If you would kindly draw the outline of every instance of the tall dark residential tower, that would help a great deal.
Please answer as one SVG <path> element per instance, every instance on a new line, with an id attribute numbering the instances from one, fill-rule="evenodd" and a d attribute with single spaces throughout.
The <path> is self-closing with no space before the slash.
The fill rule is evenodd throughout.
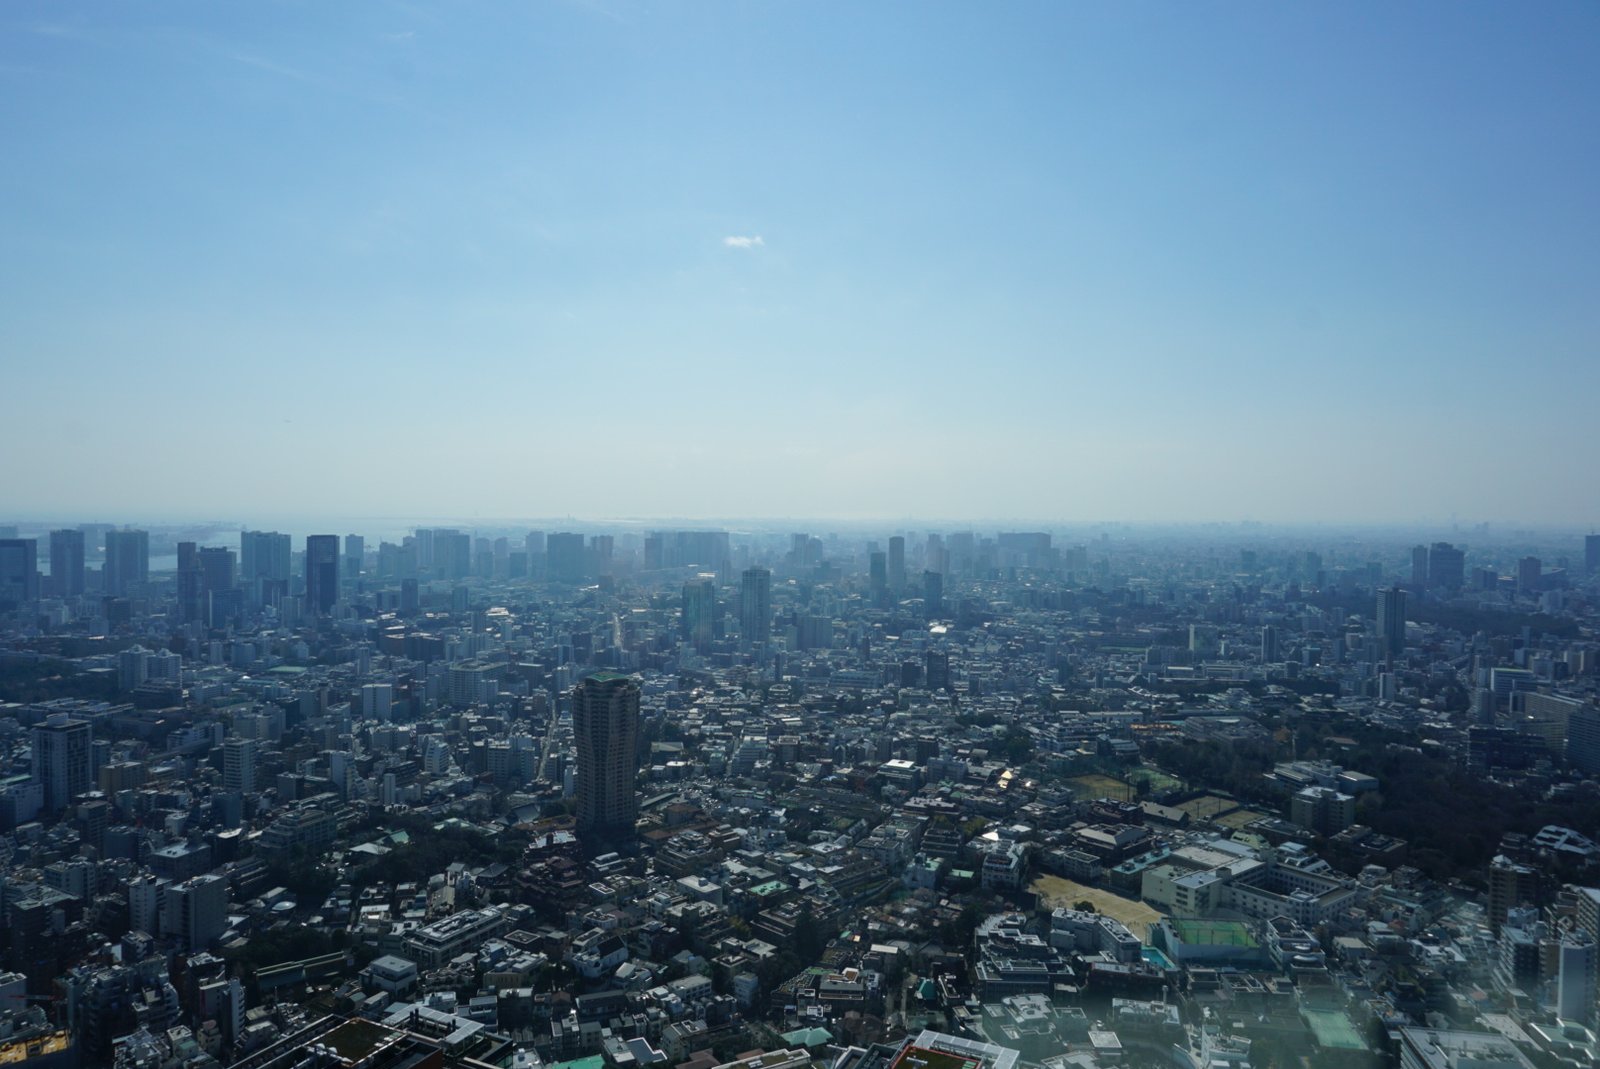
<path id="1" fill-rule="evenodd" d="M 572 692 L 572 720 L 578 759 L 576 774 L 577 828 L 587 847 L 596 842 L 613 843 L 632 840 L 638 811 L 635 784 L 637 774 L 640 689 L 633 677 L 603 671 L 581 679 Z"/>
<path id="2" fill-rule="evenodd" d="M 0 540 L 0 606 L 12 607 L 39 599 L 39 579 L 37 567 L 37 543 L 35 539 L 8 538 Z"/>
<path id="3" fill-rule="evenodd" d="M 1382 652 L 1386 660 L 1398 655 L 1403 651 L 1405 643 L 1405 617 L 1406 593 L 1401 587 L 1379 590 L 1377 598 L 1376 614 L 1378 635 Z"/>
<path id="4" fill-rule="evenodd" d="M 906 591 L 905 537 L 896 535 L 888 540 L 887 577 L 889 588 L 897 598 Z"/>
<path id="5" fill-rule="evenodd" d="M 53 591 L 56 596 L 69 597 L 83 594 L 85 589 L 85 540 L 83 531 L 74 529 L 63 529 L 50 532 L 50 573 Z"/>
<path id="6" fill-rule="evenodd" d="M 1585 537 L 1585 569 L 1587 573 L 1592 574 L 1600 572 L 1600 534 L 1590 534 Z"/>
<path id="7" fill-rule="evenodd" d="M 771 624 L 771 571 L 761 567 L 751 567 L 742 572 L 740 592 L 740 642 L 743 649 L 765 648 Z"/>
<path id="8" fill-rule="evenodd" d="M 1263 664 L 1275 664 L 1279 662 L 1279 641 L 1278 630 L 1275 625 L 1265 625 L 1261 628 L 1260 637 L 1260 659 Z"/>
<path id="9" fill-rule="evenodd" d="M 1465 577 L 1464 558 L 1464 551 L 1446 542 L 1435 542 L 1428 551 L 1428 565 L 1427 584 L 1430 588 L 1457 591 L 1463 586 Z"/>
<path id="10" fill-rule="evenodd" d="M 34 725 L 32 739 L 32 777 L 42 788 L 46 810 L 54 813 L 65 809 L 77 795 L 89 790 L 92 785 L 91 726 L 88 721 L 68 717 L 66 713 L 53 713 L 42 723 Z"/>
<path id="11" fill-rule="evenodd" d="M 149 539 L 146 530 L 108 530 L 105 535 L 105 560 L 103 572 L 103 590 L 108 597 L 125 597 L 132 589 L 148 582 L 149 552 Z"/>
<path id="12" fill-rule="evenodd" d="M 338 599 L 339 593 L 339 577 L 340 541 L 338 535 L 311 535 L 306 537 L 305 574 L 305 583 L 307 611 L 319 614 L 328 614 Z"/>
<path id="13" fill-rule="evenodd" d="M 1419 545 L 1414 547 L 1411 552 L 1411 584 L 1420 589 L 1428 586 L 1428 568 L 1429 554 L 1427 546 Z"/>

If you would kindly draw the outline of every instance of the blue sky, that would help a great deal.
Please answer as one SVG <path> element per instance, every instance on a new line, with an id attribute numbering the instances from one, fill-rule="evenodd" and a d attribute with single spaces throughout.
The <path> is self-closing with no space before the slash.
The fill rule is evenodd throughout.
<path id="1" fill-rule="evenodd" d="M 8 391 L 0 497 L 17 514 L 72 516 L 471 515 L 1342 521 L 1496 520 L 1587 525 L 1598 522 L 1600 268 L 1600 9 L 1591 4 L 633 4 L 5 4 L 0 16 L 0 333 Z"/>

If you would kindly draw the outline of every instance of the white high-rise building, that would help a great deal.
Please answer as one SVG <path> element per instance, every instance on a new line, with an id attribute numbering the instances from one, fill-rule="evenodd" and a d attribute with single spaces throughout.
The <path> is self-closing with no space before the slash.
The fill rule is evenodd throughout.
<path id="1" fill-rule="evenodd" d="M 256 791 L 256 744 L 253 738 L 233 737 L 226 740 L 223 745 L 223 786 L 225 790 L 248 794 Z"/>

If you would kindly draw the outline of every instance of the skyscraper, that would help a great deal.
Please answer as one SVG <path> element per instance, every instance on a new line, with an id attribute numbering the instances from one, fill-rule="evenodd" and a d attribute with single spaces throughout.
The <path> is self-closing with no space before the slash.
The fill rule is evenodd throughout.
<path id="1" fill-rule="evenodd" d="M 1463 586 L 1465 577 L 1464 558 L 1464 551 L 1446 542 L 1436 542 L 1429 548 L 1427 563 L 1428 569 L 1427 584 L 1430 588 L 1457 591 Z"/>
<path id="2" fill-rule="evenodd" d="M 765 648 L 771 624 L 771 571 L 762 567 L 751 567 L 742 572 L 740 592 L 740 646 L 745 649 Z"/>
<path id="3" fill-rule="evenodd" d="M 869 591 L 873 606 L 881 606 L 887 603 L 888 582 L 887 561 L 886 554 L 881 551 L 870 551 L 869 556 Z"/>
<path id="4" fill-rule="evenodd" d="M 1592 574 L 1600 571 L 1600 534 L 1590 534 L 1585 537 L 1585 569 L 1587 573 Z"/>
<path id="5" fill-rule="evenodd" d="M 1535 595 L 1540 590 L 1542 578 L 1542 559 L 1534 556 L 1525 556 L 1519 560 L 1517 574 L 1517 583 L 1518 593 L 1525 596 Z"/>
<path id="6" fill-rule="evenodd" d="M 585 550 L 583 535 L 574 533 L 551 533 L 546 538 L 547 575 L 550 579 L 560 582 L 575 583 L 580 581 L 584 574 Z"/>
<path id="7" fill-rule="evenodd" d="M 82 530 L 63 529 L 50 532 L 50 572 L 53 591 L 56 596 L 67 597 L 84 594 L 85 585 L 85 539 Z"/>
<path id="8" fill-rule="evenodd" d="M 344 539 L 344 558 L 343 571 L 346 576 L 352 578 L 359 576 L 361 572 L 364 559 L 364 537 L 357 534 L 347 534 Z"/>
<path id="9" fill-rule="evenodd" d="M 103 590 L 107 596 L 124 597 L 134 588 L 148 582 L 149 552 L 148 531 L 125 529 L 107 531 L 105 535 L 105 560 L 103 572 Z"/>
<path id="10" fill-rule="evenodd" d="M 1423 545 L 1416 545 L 1411 551 L 1411 584 L 1418 588 L 1425 588 L 1428 584 L 1428 563 L 1429 557 L 1428 548 Z"/>
<path id="11" fill-rule="evenodd" d="M 194 542 L 184 541 L 177 544 L 177 567 L 176 580 L 179 619 L 186 622 L 202 620 L 203 614 L 202 598 L 204 582 L 198 547 Z"/>
<path id="12" fill-rule="evenodd" d="M 258 606 L 273 605 L 288 593 L 291 570 L 291 540 L 288 534 L 260 531 L 242 531 L 240 537 L 239 582 L 251 604 Z"/>
<path id="13" fill-rule="evenodd" d="M 1386 659 L 1398 655 L 1403 651 L 1405 643 L 1405 616 L 1406 594 L 1402 588 L 1396 587 L 1379 590 L 1376 609 L 1377 628 L 1381 651 Z"/>
<path id="14" fill-rule="evenodd" d="M 906 583 L 905 537 L 896 535 L 891 537 L 888 542 L 887 577 L 889 588 L 897 598 L 905 593 Z"/>
<path id="15" fill-rule="evenodd" d="M 693 645 L 697 652 L 706 653 L 710 648 L 715 635 L 716 599 L 715 581 L 708 577 L 699 577 L 685 583 L 683 588 L 681 630 L 682 638 Z"/>
<path id="16" fill-rule="evenodd" d="M 71 718 L 66 713 L 53 713 L 42 723 L 34 726 L 32 740 L 32 777 L 43 788 L 45 808 L 51 812 L 58 812 L 66 808 L 76 796 L 91 788 L 91 726 L 89 721 Z"/>
<path id="17" fill-rule="evenodd" d="M 572 693 L 572 719 L 578 757 L 576 790 L 578 831 L 586 846 L 596 842 L 615 842 L 632 839 L 638 811 L 634 784 L 637 774 L 640 688 L 632 677 L 603 671 L 582 679 Z"/>
<path id="18" fill-rule="evenodd" d="M 943 575 L 939 571 L 925 570 L 923 574 L 923 597 L 925 614 L 930 618 L 935 618 L 943 613 Z"/>
<path id="19" fill-rule="evenodd" d="M 335 535 L 311 535 L 306 537 L 305 574 L 306 603 L 309 611 L 320 614 L 328 614 L 339 597 L 339 537 Z"/>
<path id="20" fill-rule="evenodd" d="M 39 580 L 37 566 L 37 544 L 36 539 L 8 538 L 0 540 L 0 606 L 10 607 L 37 600 L 39 596 Z"/>

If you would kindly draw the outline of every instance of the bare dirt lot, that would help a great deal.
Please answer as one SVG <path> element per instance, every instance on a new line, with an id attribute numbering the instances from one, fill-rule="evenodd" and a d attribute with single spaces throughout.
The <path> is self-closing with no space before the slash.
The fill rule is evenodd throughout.
<path id="1" fill-rule="evenodd" d="M 1145 940 L 1149 924 L 1162 920 L 1163 914 L 1139 901 L 1123 897 L 1101 888 L 1091 887 L 1058 876 L 1046 875 L 1038 878 L 1030 886 L 1030 890 L 1039 895 L 1042 903 L 1052 908 L 1074 908 L 1078 902 L 1087 901 L 1094 905 L 1096 911 L 1119 921 L 1128 927 L 1138 937 Z"/>

